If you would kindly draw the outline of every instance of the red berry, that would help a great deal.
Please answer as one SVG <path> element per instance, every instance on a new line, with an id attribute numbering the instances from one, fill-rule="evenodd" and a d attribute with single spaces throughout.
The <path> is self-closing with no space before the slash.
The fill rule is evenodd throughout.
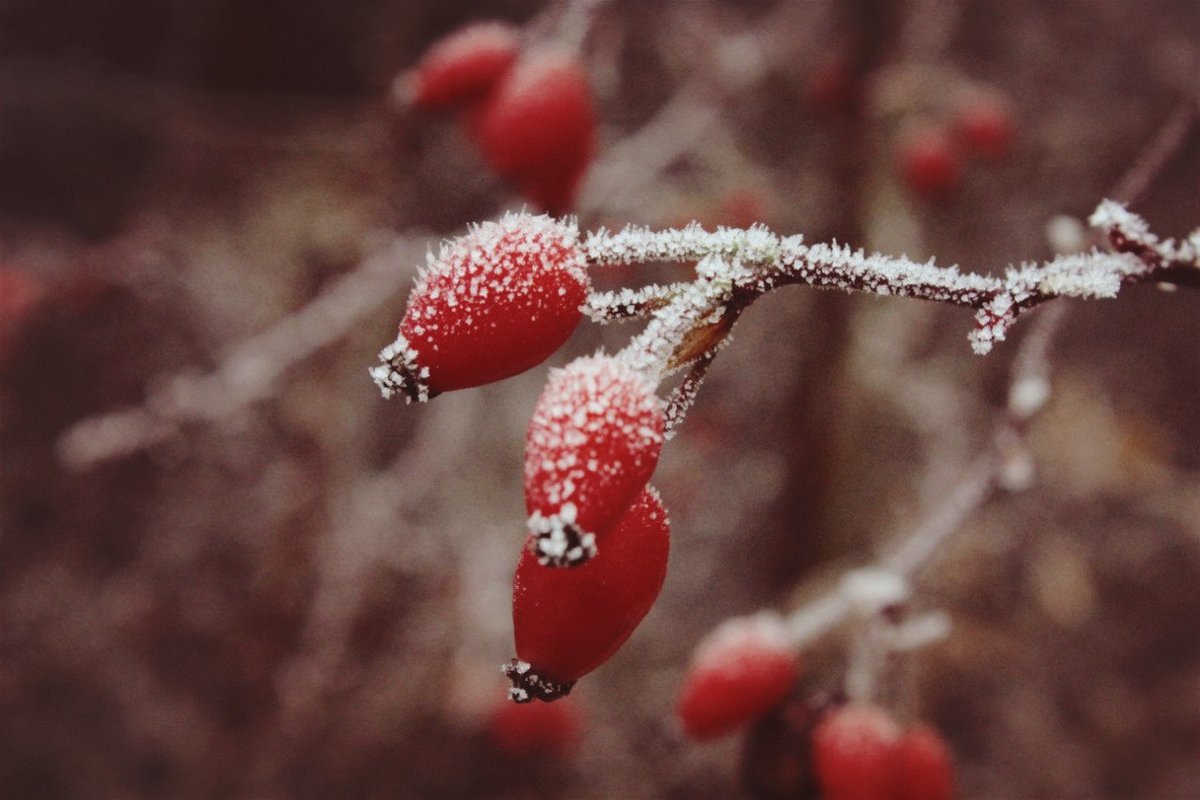
<path id="1" fill-rule="evenodd" d="M 884 710 L 868 705 L 848 705 L 831 712 L 814 728 L 812 744 L 814 769 L 825 800 L 892 800 L 895 783 L 895 751 L 901 733 L 897 724 Z"/>
<path id="2" fill-rule="evenodd" d="M 804 90 L 809 102 L 818 112 L 834 116 L 853 116 L 858 110 L 861 104 L 861 88 L 854 74 L 853 66 L 845 53 L 836 53 L 821 61 L 809 76 Z"/>
<path id="3" fill-rule="evenodd" d="M 435 43 L 429 48 L 409 77 L 411 99 L 414 105 L 430 110 L 460 107 L 481 99 L 498 83 L 516 60 L 520 45 L 519 31 L 514 26 L 500 22 L 483 22 L 461 28 Z"/>
<path id="4" fill-rule="evenodd" d="M 1012 112 L 1008 104 L 998 97 L 981 97 L 960 108 L 956 114 L 955 127 L 964 146 L 969 152 L 988 160 L 998 161 L 1010 154 L 1015 143 L 1017 132 Z"/>
<path id="5" fill-rule="evenodd" d="M 567 694 L 576 680 L 609 659 L 629 637 L 656 600 L 665 578 L 669 546 L 669 524 L 657 492 L 648 485 L 615 527 L 606 534 L 604 546 L 589 562 L 573 570 L 544 568 L 528 548 L 523 551 L 514 576 L 513 621 L 517 658 L 504 670 L 514 685 L 509 697 L 520 703 L 535 699 L 552 700 Z"/>
<path id="6" fill-rule="evenodd" d="M 583 67 L 575 55 L 552 46 L 546 46 L 527 52 L 498 85 L 475 124 L 475 130 L 486 162 L 502 176 L 512 181 L 531 199 L 554 215 L 563 214 L 573 206 L 577 190 L 594 152 L 597 123 L 592 96 Z"/>
<path id="7" fill-rule="evenodd" d="M 785 627 L 778 615 L 760 614 L 752 617 L 729 620 L 712 632 L 697 648 L 679 700 L 679 714 L 686 734 L 695 739 L 716 738 L 750 723 L 778 704 L 790 693 L 798 677 L 799 658 L 789 644 Z"/>
<path id="8" fill-rule="evenodd" d="M 650 381 L 620 358 L 600 354 L 577 359 L 560 370 L 554 370 L 536 405 L 526 437 L 524 483 L 532 546 L 544 565 L 569 566 L 582 563 L 595 552 L 597 536 L 603 536 L 620 519 L 631 502 L 638 496 L 654 471 L 664 438 L 664 406 Z"/>
<path id="9" fill-rule="evenodd" d="M 46 291 L 42 282 L 31 273 L 0 267 L 0 362 L 6 359 L 21 328 L 41 301 Z"/>
<path id="10" fill-rule="evenodd" d="M 580 707 L 574 700 L 559 703 L 519 704 L 504 702 L 494 711 L 487 723 L 487 736 L 496 748 L 512 756 L 566 758 L 573 752 L 581 739 L 584 722 Z"/>
<path id="11" fill-rule="evenodd" d="M 909 189 L 922 198 L 931 200 L 943 198 L 958 187 L 962 177 L 961 159 L 952 139 L 940 128 L 931 127 L 910 132 L 900 143 L 898 152 L 899 168 L 902 176 Z"/>
<path id="12" fill-rule="evenodd" d="M 543 361 L 567 339 L 578 324 L 589 287 L 576 226 L 542 216 L 507 214 L 500 221 L 483 223 L 464 236 L 446 243 L 413 288 L 397 340 L 379 355 L 385 365 L 370 372 L 386 396 L 399 389 L 411 400 L 425 400 L 439 392 L 480 385 L 515 375 Z"/>
<path id="13" fill-rule="evenodd" d="M 948 747 L 936 731 L 926 725 L 918 725 L 905 733 L 898 743 L 896 753 L 896 791 L 893 800 L 950 800 L 953 796 L 953 769 L 952 760 Z"/>

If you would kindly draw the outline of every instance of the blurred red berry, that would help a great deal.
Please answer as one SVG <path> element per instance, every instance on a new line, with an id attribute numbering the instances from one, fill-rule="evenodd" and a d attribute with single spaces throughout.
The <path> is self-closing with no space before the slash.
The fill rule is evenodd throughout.
<path id="1" fill-rule="evenodd" d="M 458 108 L 482 99 L 501 79 L 517 59 L 520 46 L 519 29 L 503 22 L 484 22 L 467 26 L 452 33 L 432 45 L 408 77 L 412 103 L 421 108 L 435 110 Z"/>
<path id="2" fill-rule="evenodd" d="M 889 714 L 874 706 L 852 703 L 830 712 L 814 729 L 812 742 L 814 770 L 825 800 L 892 800 L 895 788 L 895 753 L 901 730 Z"/>
<path id="3" fill-rule="evenodd" d="M 897 789 L 893 800 L 950 800 L 953 796 L 953 765 L 950 751 L 939 734 L 929 726 L 918 725 L 906 732 L 898 742 L 895 755 L 896 785 Z"/>
<path id="4" fill-rule="evenodd" d="M 908 189 L 923 199 L 930 200 L 942 199 L 958 187 L 962 177 L 961 157 L 952 138 L 941 128 L 931 127 L 912 131 L 903 138 L 898 146 L 897 156 L 900 173 Z"/>
<path id="5" fill-rule="evenodd" d="M 748 228 L 757 223 L 764 223 L 770 212 L 772 200 L 768 192 L 760 187 L 750 186 L 743 186 L 730 191 L 721 199 L 718 211 L 718 224 L 736 228 Z"/>
<path id="6" fill-rule="evenodd" d="M 707 739 L 719 737 L 749 724 L 777 705 L 792 691 L 799 674 L 799 658 L 790 646 L 785 626 L 777 615 L 761 614 L 751 617 L 728 620 L 710 634 L 697 648 L 679 700 L 678 711 L 686 734 L 695 739 Z"/>
<path id="7" fill-rule="evenodd" d="M 577 747 L 583 734 L 584 720 L 580 705 L 572 699 L 557 703 L 520 704 L 505 702 L 498 706 L 488 721 L 486 730 L 489 740 L 499 750 L 515 757 L 546 757 L 562 759 L 570 756 Z"/>
<path id="8" fill-rule="evenodd" d="M 38 305 L 45 294 L 45 288 L 40 280 L 30 273 L 15 269 L 0 267 L 0 361 L 5 360 L 22 325 Z"/>
<path id="9" fill-rule="evenodd" d="M 982 158 L 994 161 L 1002 160 L 1012 152 L 1018 134 L 1013 114 L 1008 104 L 1001 99 L 993 97 L 982 97 L 971 101 L 958 110 L 955 120 L 955 127 L 962 142 L 967 151 Z"/>
<path id="10" fill-rule="evenodd" d="M 669 523 L 657 491 L 648 485 L 604 540 L 604 546 L 585 564 L 573 570 L 551 569 L 539 564 L 531 549 L 524 549 L 514 575 L 513 622 L 517 657 L 505 670 L 514 686 L 509 695 L 514 701 L 553 700 L 568 693 L 576 680 L 609 659 L 626 641 L 654 603 L 665 579 L 669 546 Z"/>
<path id="11" fill-rule="evenodd" d="M 562 369 L 553 371 L 536 405 L 527 434 L 525 450 L 524 484 L 532 546 L 543 565 L 572 566 L 583 563 L 595 552 L 600 538 L 614 525 L 645 486 L 655 468 L 664 438 L 664 405 L 649 380 L 618 357 L 599 355 L 577 359 Z"/>
<path id="12" fill-rule="evenodd" d="M 861 104 L 861 89 L 854 75 L 851 63 L 845 54 L 837 53 L 816 66 L 808 78 L 805 88 L 805 94 L 810 105 L 819 113 L 842 116 L 852 116 L 857 113 Z"/>
<path id="13" fill-rule="evenodd" d="M 379 355 L 386 365 L 372 369 L 372 375 L 386 396 L 402 390 L 409 399 L 422 400 L 440 392 L 480 385 L 515 375 L 543 361 L 568 338 L 580 320 L 589 285 L 576 227 L 544 216 L 508 214 L 497 222 L 485 222 L 471 229 L 468 234 L 443 244 L 440 253 L 420 276 L 411 295 L 397 340 Z"/>
<path id="14" fill-rule="evenodd" d="M 578 187 L 594 153 L 597 124 L 592 94 L 582 65 L 574 54 L 550 45 L 526 52 L 507 74 L 489 98 L 474 126 L 485 160 L 499 174 L 512 182 L 529 198 L 553 215 L 562 215 L 573 207 Z"/>

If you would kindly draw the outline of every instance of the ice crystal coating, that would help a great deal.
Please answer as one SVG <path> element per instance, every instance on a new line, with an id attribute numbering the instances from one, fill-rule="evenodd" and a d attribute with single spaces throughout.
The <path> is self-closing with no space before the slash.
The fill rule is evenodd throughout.
<path id="1" fill-rule="evenodd" d="M 799 660 L 790 643 L 785 623 L 776 613 L 764 612 L 753 616 L 728 620 L 706 637 L 696 649 L 678 704 L 679 716 L 686 734 L 696 739 L 716 738 L 749 724 L 783 700 L 793 688 L 799 673 Z"/>
<path id="2" fill-rule="evenodd" d="M 531 516 L 529 525 L 534 552 L 547 564 L 579 564 L 594 552 L 599 541 L 641 491 L 654 470 L 663 441 L 664 421 L 663 403 L 646 377 L 619 358 L 599 354 L 577 359 L 562 369 L 553 371 L 536 407 L 526 437 L 524 475 L 526 506 Z"/>
<path id="3" fill-rule="evenodd" d="M 520 44 L 519 31 L 512 25 L 501 22 L 482 22 L 459 29 L 432 45 L 426 52 L 412 74 L 405 79 L 405 88 L 415 105 L 428 109 L 443 109 L 456 107 L 482 98 L 508 71 L 517 57 Z"/>
<path id="4" fill-rule="evenodd" d="M 651 261 L 697 262 L 697 281 L 680 289 L 613 293 L 591 297 L 586 311 L 599 322 L 652 312 L 655 316 L 643 337 L 641 355 L 631 352 L 634 365 L 649 371 L 664 365 L 663 343 L 677 338 L 699 314 L 717 313 L 735 292 L 753 296 L 786 284 L 802 284 L 818 288 L 901 296 L 974 308 L 976 325 L 969 338 L 975 353 L 986 354 L 1006 333 L 1022 311 L 1056 297 L 1113 298 L 1123 284 L 1162 276 L 1200 285 L 1200 229 L 1191 233 L 1184 242 L 1159 241 L 1141 218 L 1114 202 L 1103 201 L 1088 222 L 1106 233 L 1116 253 L 1091 252 L 1065 255 L 1040 265 L 1028 264 L 1007 271 L 1003 277 L 962 272 L 956 267 L 914 262 L 905 256 L 870 255 L 836 243 L 805 245 L 802 236 L 779 237 L 759 225 L 743 230 L 720 228 L 712 233 L 693 223 L 680 229 L 657 232 L 632 225 L 615 234 L 603 229 L 586 235 L 583 247 L 590 264 L 619 265 Z"/>
<path id="5" fill-rule="evenodd" d="M 613 655 L 628 638 L 652 606 L 665 579 L 669 547 L 669 522 L 657 492 L 648 485 L 605 537 L 597 554 L 582 566 L 569 570 L 545 568 L 530 549 L 524 548 L 514 576 L 513 593 L 513 622 L 517 659 L 530 665 L 518 674 L 524 683 L 514 685 L 513 699 L 521 703 L 533 699 L 555 699 L 530 689 L 526 675 L 536 674 L 539 682 L 566 686 L 597 667 Z"/>
<path id="6" fill-rule="evenodd" d="M 415 400 L 427 399 L 438 392 L 480 385 L 515 375 L 543 361 L 569 337 L 581 318 L 589 286 L 575 223 L 522 213 L 508 213 L 498 221 L 473 226 L 466 235 L 444 243 L 436 257 L 428 255 L 428 268 L 419 275 L 396 341 L 380 354 L 385 366 L 371 370 L 385 397 L 398 390 Z"/>

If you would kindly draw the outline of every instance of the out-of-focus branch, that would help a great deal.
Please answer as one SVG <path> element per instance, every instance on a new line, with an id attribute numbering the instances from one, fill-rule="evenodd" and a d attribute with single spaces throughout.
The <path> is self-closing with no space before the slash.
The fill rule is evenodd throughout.
<path id="1" fill-rule="evenodd" d="M 398 238 L 324 290 L 314 301 L 262 332 L 243 341 L 225 357 L 215 371 L 206 375 L 179 373 L 152 392 L 144 404 L 84 419 L 64 433 L 58 445 L 63 462 L 79 470 L 151 447 L 176 435 L 184 424 L 221 419 L 271 395 L 282 374 L 347 333 L 354 323 L 399 291 L 410 280 L 411 268 L 427 246 L 424 236 Z"/>
<path id="2" fill-rule="evenodd" d="M 1020 442 L 1030 420 L 1048 401 L 1049 347 L 1063 317 L 1063 306 L 1046 308 L 1038 317 L 1023 341 L 1014 363 L 1007 407 L 988 446 L 963 472 L 963 477 L 947 491 L 943 499 L 897 540 L 873 566 L 849 572 L 834 589 L 790 613 L 787 624 L 793 646 L 800 647 L 821 637 L 859 614 L 873 614 L 907 597 L 909 584 L 934 559 L 946 541 L 998 490 L 1023 488 L 1029 482 L 1012 480 L 1013 460 L 1023 458 Z"/>

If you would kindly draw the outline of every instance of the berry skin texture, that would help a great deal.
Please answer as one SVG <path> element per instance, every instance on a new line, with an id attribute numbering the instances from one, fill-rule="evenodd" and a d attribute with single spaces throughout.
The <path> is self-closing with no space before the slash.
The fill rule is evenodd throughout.
<path id="1" fill-rule="evenodd" d="M 485 222 L 471 229 L 468 234 L 443 244 L 440 252 L 417 281 L 400 326 L 398 338 L 379 354 L 384 365 L 370 371 L 385 397 L 401 390 L 409 400 L 425 400 L 441 392 L 481 385 L 515 375 L 542 362 L 565 342 L 578 324 L 590 285 L 575 225 L 540 216 L 509 213 L 497 222 Z"/>
<path id="2" fill-rule="evenodd" d="M 907 730 L 898 743 L 895 754 L 896 786 L 894 800 L 952 800 L 954 783 L 952 758 L 948 747 L 936 731 L 925 725 L 919 725 Z"/>
<path id="3" fill-rule="evenodd" d="M 789 645 L 785 626 L 777 615 L 764 613 L 750 617 L 728 620 L 710 634 L 697 648 L 679 700 L 678 709 L 684 732 L 693 739 L 703 740 L 716 738 L 746 726 L 783 701 L 793 688 L 799 675 L 799 658 Z"/>
<path id="4" fill-rule="evenodd" d="M 1007 103 L 998 98 L 985 97 L 976 99 L 958 110 L 955 121 L 956 131 L 966 150 L 972 154 L 989 161 L 1001 161 L 1012 152 L 1017 136 L 1016 124 L 1011 110 Z"/>
<path id="5" fill-rule="evenodd" d="M 594 554 L 599 542 L 643 489 L 655 468 L 664 438 L 665 406 L 646 377 L 620 358 L 599 354 L 577 359 L 562 369 L 553 371 L 535 407 L 526 438 L 524 472 L 525 497 L 533 548 L 544 565 L 569 566 L 581 564 Z"/>
<path id="6" fill-rule="evenodd" d="M 962 160 L 953 140 L 942 128 L 930 127 L 911 132 L 900 141 L 897 155 L 900 174 L 907 188 L 920 198 L 927 200 L 943 199 L 955 190 L 962 180 Z"/>
<path id="7" fill-rule="evenodd" d="M 577 700 L 567 700 L 557 703 L 518 704 L 505 701 L 498 706 L 487 721 L 486 732 L 489 741 L 501 752 L 517 758 L 541 758 L 562 759 L 569 758 L 576 750 L 582 737 L 585 720 Z"/>
<path id="8" fill-rule="evenodd" d="M 499 174 L 512 182 L 531 200 L 553 215 L 561 215 L 573 208 L 580 183 L 593 156 L 596 142 L 597 120 L 591 91 L 582 65 L 574 54 L 551 45 L 532 49 L 522 56 L 495 89 L 472 126 L 486 162 Z"/>
<path id="9" fill-rule="evenodd" d="M 812 743 L 814 768 L 824 800 L 892 800 L 895 789 L 895 754 L 901 731 L 896 722 L 883 710 L 869 705 L 851 704 L 830 712 L 814 729 Z"/>
<path id="10" fill-rule="evenodd" d="M 510 69 L 518 57 L 520 45 L 519 31 L 514 26 L 500 22 L 485 22 L 467 26 L 452 33 L 432 45 L 406 80 L 413 105 L 426 110 L 446 110 L 460 108 L 482 100 Z"/>
<path id="11" fill-rule="evenodd" d="M 543 567 L 528 547 L 523 551 L 514 576 L 513 621 L 517 659 L 504 670 L 514 685 L 508 696 L 516 702 L 558 699 L 569 692 L 574 682 L 610 658 L 629 637 L 656 600 L 665 579 L 669 548 L 669 523 L 657 491 L 647 486 L 608 535 L 599 553 L 580 568 L 568 570 Z"/>

